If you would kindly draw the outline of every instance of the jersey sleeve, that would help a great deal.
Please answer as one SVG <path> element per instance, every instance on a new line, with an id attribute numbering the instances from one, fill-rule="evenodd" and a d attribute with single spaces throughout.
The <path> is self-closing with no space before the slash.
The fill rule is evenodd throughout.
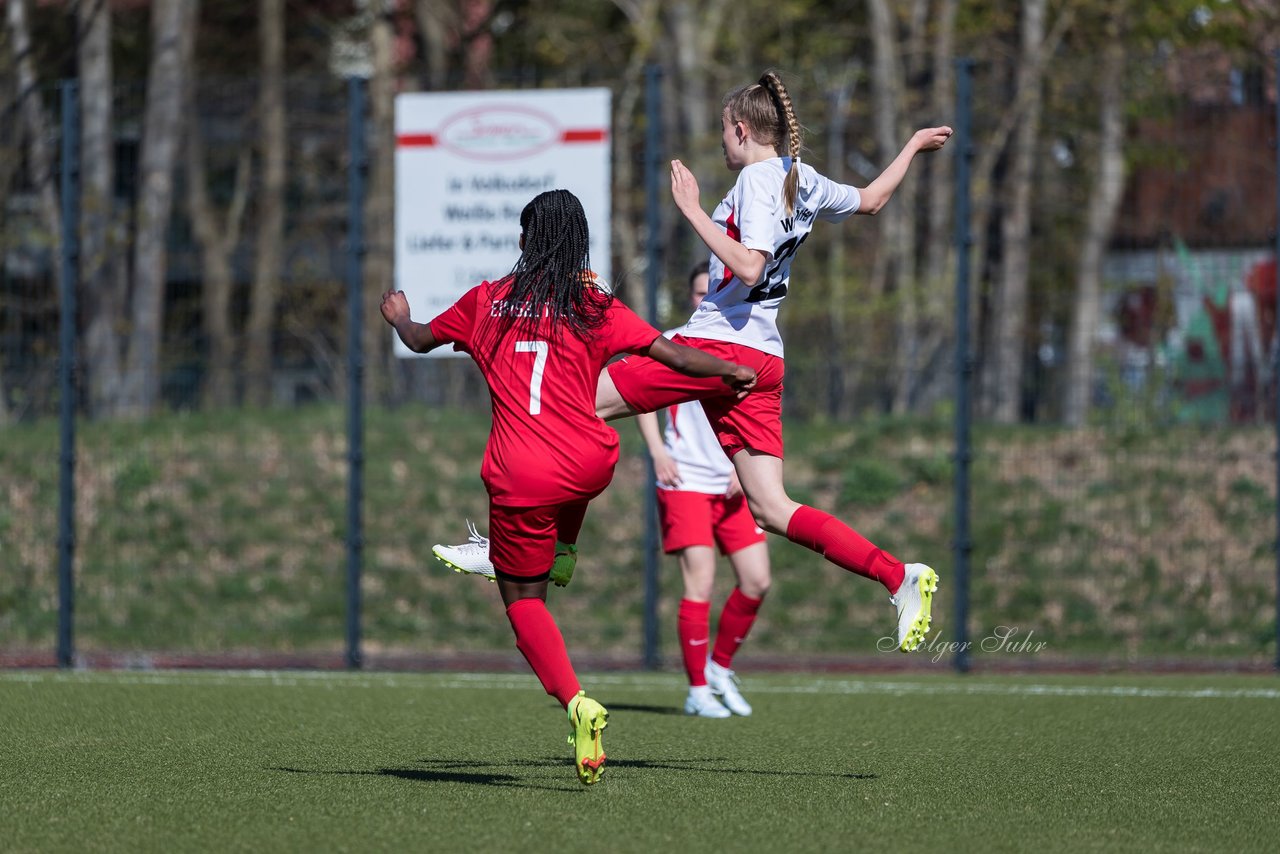
<path id="1" fill-rule="evenodd" d="M 860 206 L 860 194 L 857 188 L 835 182 L 817 173 L 821 201 L 818 208 L 818 215 L 821 220 L 832 222 L 839 222 L 856 213 Z"/>
<path id="2" fill-rule="evenodd" d="M 453 343 L 455 350 L 470 353 L 480 292 L 485 285 L 480 285 L 469 290 L 453 305 L 428 323 L 434 340 L 440 344 Z"/>
<path id="3" fill-rule="evenodd" d="M 618 299 L 614 299 L 609 310 L 609 348 L 612 353 L 635 352 L 648 348 L 661 334 L 657 329 L 642 319 Z"/>
<path id="4" fill-rule="evenodd" d="M 741 172 L 735 190 L 736 201 L 735 208 L 738 215 L 739 241 L 748 248 L 761 251 L 771 258 L 781 236 L 779 205 L 782 185 L 767 168 L 748 168 Z"/>

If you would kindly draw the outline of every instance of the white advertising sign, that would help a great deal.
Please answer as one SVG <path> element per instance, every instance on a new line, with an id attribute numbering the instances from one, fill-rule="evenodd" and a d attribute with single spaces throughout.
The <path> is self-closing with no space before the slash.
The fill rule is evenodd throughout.
<path id="1" fill-rule="evenodd" d="M 610 90 L 594 89 L 419 93 L 398 95 L 395 106 L 396 149 L 395 254 L 395 286 L 406 293 L 414 320 L 425 323 L 444 311 L 472 286 L 508 274 L 519 256 L 520 212 L 533 197 L 546 190 L 565 188 L 581 199 L 589 223 L 591 268 L 610 280 Z M 398 356 L 415 356 L 396 337 L 395 345 Z M 452 347 L 440 347 L 430 355 L 453 355 Z"/>

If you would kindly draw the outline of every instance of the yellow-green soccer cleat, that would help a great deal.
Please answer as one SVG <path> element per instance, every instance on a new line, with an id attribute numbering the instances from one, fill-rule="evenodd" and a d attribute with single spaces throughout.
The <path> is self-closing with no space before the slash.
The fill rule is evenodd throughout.
<path id="1" fill-rule="evenodd" d="M 554 561 L 550 573 L 550 579 L 557 587 L 564 587 L 570 584 L 576 565 L 578 550 L 576 546 L 557 541 Z"/>
<path id="2" fill-rule="evenodd" d="M 931 624 L 931 607 L 933 594 L 937 589 L 938 577 L 935 571 L 927 565 L 915 563 L 906 565 L 904 579 L 898 592 L 890 598 L 897 611 L 897 638 L 899 651 L 912 652 L 925 640 Z"/>
<path id="3" fill-rule="evenodd" d="M 469 542 L 459 545 L 434 545 L 432 550 L 435 557 L 459 573 L 479 575 L 487 578 L 491 582 L 495 581 L 494 567 L 489 559 L 489 539 L 479 534 L 474 524 L 468 520 Z"/>
<path id="4" fill-rule="evenodd" d="M 584 691 L 580 691 L 569 703 L 567 709 L 571 730 L 568 740 L 575 748 L 575 765 L 579 779 L 585 785 L 591 785 L 597 782 L 603 773 L 606 757 L 602 747 L 601 732 L 607 725 L 608 712 L 601 704 L 586 696 Z"/>

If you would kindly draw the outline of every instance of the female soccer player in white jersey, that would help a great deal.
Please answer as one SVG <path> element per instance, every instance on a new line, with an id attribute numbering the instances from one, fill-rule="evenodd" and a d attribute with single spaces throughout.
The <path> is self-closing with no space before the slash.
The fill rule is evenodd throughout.
<path id="1" fill-rule="evenodd" d="M 654 462 L 663 551 L 677 556 L 685 588 L 677 612 L 677 633 L 690 689 L 683 708 L 686 714 L 714 719 L 751 714 L 752 708 L 741 693 L 732 664 L 733 657 L 749 633 L 771 582 L 769 557 L 765 534 L 756 524 L 745 502 L 738 479 L 699 401 L 690 401 L 668 408 L 665 431 L 660 429 L 657 413 L 641 413 L 635 418 Z M 715 638 L 711 645 L 710 614 L 718 547 L 727 557 L 738 582 L 720 610 Z M 690 307 L 696 309 L 708 291 L 708 262 L 697 264 L 689 276 Z"/>
<path id="2" fill-rule="evenodd" d="M 904 564 L 828 513 L 793 501 L 784 489 L 781 399 L 784 364 L 777 314 L 790 285 L 791 262 L 818 219 L 837 222 L 855 213 L 876 214 L 890 199 L 917 153 L 940 149 L 951 135 L 950 127 L 919 129 L 885 170 L 863 189 L 835 183 L 800 161 L 801 132 L 789 94 L 776 73 L 768 72 L 753 84 L 732 91 L 725 97 L 722 115 L 722 140 L 726 167 L 739 173 L 735 184 L 709 217 L 701 207 L 697 180 L 679 160 L 671 161 L 672 194 L 679 210 L 710 250 L 710 292 L 674 340 L 756 369 L 759 380 L 752 393 L 739 401 L 708 380 L 691 380 L 648 358 L 633 358 L 614 363 L 600 376 L 596 412 L 607 419 L 661 409 L 682 401 L 699 399 L 725 451 L 732 459 L 752 513 L 763 528 L 812 549 L 843 568 L 883 583 L 897 609 L 897 645 L 903 652 L 915 649 L 927 635 L 938 574 L 925 564 Z"/>
<path id="3" fill-rule="evenodd" d="M 558 626 L 545 605 L 556 540 L 576 541 L 589 501 L 609 484 L 618 458 L 618 435 L 594 414 L 594 390 L 605 363 L 621 352 L 646 354 L 672 369 L 721 382 L 741 394 L 755 382 L 753 370 L 668 341 L 600 286 L 589 268 L 587 221 L 579 200 L 566 190 L 552 190 L 535 197 L 521 213 L 521 255 L 508 277 L 476 286 L 428 324 L 413 322 L 405 294 L 395 290 L 384 294 L 380 311 L 408 348 L 421 354 L 448 343 L 472 356 L 484 376 L 491 395 L 493 422 L 481 474 L 490 498 L 491 556 L 499 589 L 519 648 L 545 689 L 567 709 L 578 777 L 585 784 L 596 783 L 605 763 L 600 733 L 607 723 L 607 710 L 581 690 Z"/>

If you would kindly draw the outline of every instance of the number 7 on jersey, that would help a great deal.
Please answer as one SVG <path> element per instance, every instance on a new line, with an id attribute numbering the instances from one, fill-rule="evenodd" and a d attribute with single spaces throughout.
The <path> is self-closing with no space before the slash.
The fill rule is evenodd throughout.
<path id="1" fill-rule="evenodd" d="M 530 380 L 530 390 L 529 411 L 531 415 L 539 415 L 541 410 L 541 386 L 548 354 L 548 342 L 540 341 L 515 341 L 515 349 L 516 353 L 527 352 L 535 353 L 533 369 Z"/>

